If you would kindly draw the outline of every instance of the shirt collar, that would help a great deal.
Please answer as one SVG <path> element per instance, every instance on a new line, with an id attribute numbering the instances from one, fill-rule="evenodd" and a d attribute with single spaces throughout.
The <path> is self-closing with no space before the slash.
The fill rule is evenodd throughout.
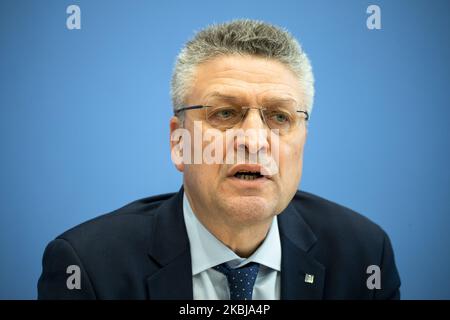
<path id="1" fill-rule="evenodd" d="M 277 271 L 281 271 L 281 246 L 277 218 L 273 219 L 267 235 L 263 242 L 255 252 L 249 258 L 241 258 L 225 245 L 206 229 L 193 212 L 185 192 L 183 195 L 183 213 L 190 245 L 192 268 L 192 275 L 195 275 L 215 266 L 226 262 L 232 268 L 240 267 L 251 262 L 255 262 Z"/>

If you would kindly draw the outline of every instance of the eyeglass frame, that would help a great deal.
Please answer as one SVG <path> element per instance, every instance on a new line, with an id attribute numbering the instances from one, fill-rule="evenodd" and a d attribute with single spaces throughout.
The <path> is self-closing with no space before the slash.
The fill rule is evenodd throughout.
<path id="1" fill-rule="evenodd" d="M 180 113 L 188 110 L 201 109 L 214 107 L 215 106 L 203 105 L 194 105 L 192 106 L 186 106 L 174 111 L 174 115 L 176 116 Z M 263 122 L 269 127 L 267 123 L 263 113 L 261 112 L 266 109 L 262 107 L 246 107 L 242 106 L 241 108 L 248 110 L 243 114 L 241 121 L 244 119 L 249 109 L 258 109 L 260 114 L 261 117 L 262 115 Z M 307 122 L 309 119 L 309 114 L 307 111 L 301 110 L 296 110 L 296 112 L 305 114 L 305 121 Z"/>

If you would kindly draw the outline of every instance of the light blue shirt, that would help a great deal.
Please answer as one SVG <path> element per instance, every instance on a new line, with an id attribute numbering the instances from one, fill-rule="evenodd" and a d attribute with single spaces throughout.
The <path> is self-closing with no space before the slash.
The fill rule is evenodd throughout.
<path id="1" fill-rule="evenodd" d="M 228 267 L 235 268 L 240 267 L 252 262 L 260 263 L 260 267 L 253 291 L 253 300 L 280 300 L 281 261 L 281 246 L 277 218 L 274 218 L 266 238 L 256 251 L 249 258 L 241 258 L 225 245 L 206 229 L 193 212 L 186 195 L 184 193 L 183 204 L 183 213 L 190 245 L 193 283 L 193 296 L 194 300 L 204 300 L 208 299 L 219 300 L 228 300 L 230 296 L 228 283 L 225 275 L 213 269 L 212 267 L 227 262 Z"/>

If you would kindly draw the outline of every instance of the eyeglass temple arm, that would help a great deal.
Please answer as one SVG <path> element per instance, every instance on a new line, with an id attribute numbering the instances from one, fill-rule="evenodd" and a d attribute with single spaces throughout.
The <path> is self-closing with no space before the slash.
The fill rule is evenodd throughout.
<path id="1" fill-rule="evenodd" d="M 309 120 L 309 113 L 306 111 L 301 110 L 297 110 L 298 113 L 304 113 L 306 117 L 305 119 L 306 121 Z"/>
<path id="2" fill-rule="evenodd" d="M 177 110 L 174 111 L 175 115 L 183 111 L 195 109 L 200 109 L 206 107 L 202 105 L 194 105 L 196 106 L 191 106 L 183 107 Z"/>

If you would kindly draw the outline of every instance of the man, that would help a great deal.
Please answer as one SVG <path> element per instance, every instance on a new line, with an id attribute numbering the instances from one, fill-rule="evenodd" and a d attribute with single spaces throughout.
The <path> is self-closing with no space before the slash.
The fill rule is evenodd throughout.
<path id="1" fill-rule="evenodd" d="M 307 134 L 307 122 L 312 108 L 314 92 L 312 71 L 308 58 L 298 43 L 287 31 L 259 21 L 237 20 L 229 23 L 211 26 L 201 31 L 182 49 L 175 66 L 172 84 L 172 95 L 175 115 L 170 121 L 172 157 L 178 170 L 183 173 L 183 186 L 178 193 L 156 196 L 136 201 L 116 211 L 80 225 L 62 234 L 49 244 L 44 254 L 42 274 L 38 284 L 39 298 L 102 299 L 398 299 L 400 283 L 389 238 L 381 228 L 355 212 L 309 193 L 297 191 L 301 179 L 303 150 Z"/>

